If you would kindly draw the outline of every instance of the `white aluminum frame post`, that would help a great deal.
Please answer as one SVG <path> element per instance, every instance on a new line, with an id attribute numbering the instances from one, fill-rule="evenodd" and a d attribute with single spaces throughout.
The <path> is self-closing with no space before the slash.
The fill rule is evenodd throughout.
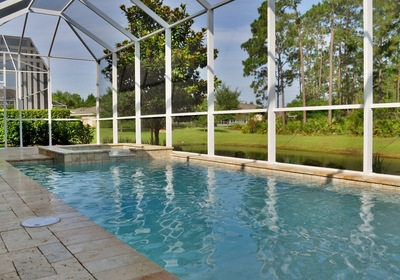
<path id="1" fill-rule="evenodd" d="M 166 28 L 165 33 L 165 95 L 166 117 L 166 147 L 172 147 L 172 35 L 171 28 Z"/>
<path id="2" fill-rule="evenodd" d="M 117 58 L 117 53 L 113 51 L 112 56 L 112 114 L 113 140 L 113 144 L 117 144 L 118 142 L 118 107 L 117 96 L 118 88 L 117 90 L 118 85 Z"/>
<path id="3" fill-rule="evenodd" d="M 6 149 L 8 145 L 7 132 L 7 99 L 6 101 L 7 95 L 7 78 L 6 59 L 6 54 L 4 53 L 2 54 L 3 64 L 3 77 L 1 83 L 2 83 L 3 101 L 3 108 L 4 128 L 4 132 L 3 130 L 4 136 L 4 145 Z"/>
<path id="4" fill-rule="evenodd" d="M 49 88 L 47 89 L 48 95 L 48 120 L 49 138 L 49 146 L 52 146 L 52 106 L 53 108 L 52 102 L 52 87 L 51 68 L 51 61 L 49 56 L 48 59 L 48 70 L 47 75 L 48 83 L 47 87 Z"/>
<path id="5" fill-rule="evenodd" d="M 135 124 L 136 140 L 136 144 L 142 144 L 141 129 L 141 62 L 140 55 L 141 57 L 140 46 L 140 42 L 135 42 Z"/>
<path id="6" fill-rule="evenodd" d="M 268 162 L 272 163 L 276 163 L 276 115 L 275 110 L 277 106 L 276 95 L 276 91 L 275 87 L 276 81 L 275 71 L 276 67 L 275 52 L 276 37 L 275 30 L 275 0 L 268 0 L 267 26 L 268 30 L 267 38 L 268 50 L 268 144 Z"/>
<path id="7" fill-rule="evenodd" d="M 373 0 L 364 0 L 363 3 L 364 7 L 363 11 L 364 25 L 364 91 L 364 117 L 363 154 L 363 173 L 369 174 L 373 172 L 372 160 L 373 154 L 373 112 L 372 108 L 373 102 Z"/>
<path id="8" fill-rule="evenodd" d="M 215 152 L 215 144 L 214 121 L 214 111 L 215 91 L 215 87 L 214 80 L 215 76 L 214 67 L 214 11 L 209 9 L 207 12 L 207 94 L 207 131 L 207 154 L 210 156 L 214 156 Z"/>

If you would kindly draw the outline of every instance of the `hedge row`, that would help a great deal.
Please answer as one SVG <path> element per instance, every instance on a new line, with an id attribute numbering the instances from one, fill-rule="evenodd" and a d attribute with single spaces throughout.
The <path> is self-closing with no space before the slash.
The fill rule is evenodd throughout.
<path id="1" fill-rule="evenodd" d="M 52 121 L 52 145 L 90 144 L 94 137 L 94 132 L 91 127 L 82 123 L 78 118 L 76 121 Z M 47 121 L 39 120 L 22 120 L 23 146 L 45 145 L 49 145 L 49 126 Z M 6 111 L 7 119 L 7 144 L 13 146 L 19 146 L 20 142 L 20 121 L 19 123 L 20 110 L 9 109 Z M 47 109 L 42 110 L 38 110 L 22 110 L 22 119 L 41 119 L 49 117 Z M 70 119 L 70 111 L 67 109 L 53 109 L 51 113 L 52 119 Z M 4 112 L 0 111 L 0 142 L 5 143 L 4 130 Z"/>

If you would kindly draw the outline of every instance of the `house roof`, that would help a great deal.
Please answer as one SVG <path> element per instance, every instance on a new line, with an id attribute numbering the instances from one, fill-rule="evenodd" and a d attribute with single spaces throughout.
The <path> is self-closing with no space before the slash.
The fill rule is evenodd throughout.
<path id="1" fill-rule="evenodd" d="M 71 116 L 92 116 L 96 114 L 96 108 L 95 106 L 93 107 L 84 107 L 73 109 L 70 110 L 71 114 Z"/>
<path id="2" fill-rule="evenodd" d="M 253 109 L 257 109 L 259 107 L 255 104 L 247 103 L 241 103 L 239 106 L 241 110 Z"/>

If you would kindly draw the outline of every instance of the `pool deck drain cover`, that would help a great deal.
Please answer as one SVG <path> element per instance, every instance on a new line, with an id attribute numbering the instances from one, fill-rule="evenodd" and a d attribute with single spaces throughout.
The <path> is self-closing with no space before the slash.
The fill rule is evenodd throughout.
<path id="1" fill-rule="evenodd" d="M 51 225 L 56 223 L 60 221 L 60 218 L 53 216 L 49 216 L 45 217 L 37 217 L 28 219 L 20 223 L 24 227 L 32 228 L 37 227 L 41 227 Z"/>

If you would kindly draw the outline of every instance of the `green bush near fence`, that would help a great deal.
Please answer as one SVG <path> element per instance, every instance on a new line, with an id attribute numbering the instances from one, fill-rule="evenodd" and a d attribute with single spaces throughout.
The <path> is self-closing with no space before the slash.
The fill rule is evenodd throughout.
<path id="1" fill-rule="evenodd" d="M 78 118 L 76 121 L 52 121 L 52 145 L 59 145 L 82 144 L 89 144 L 94 138 L 94 130 L 89 126 L 82 123 Z M 48 121 L 44 120 L 36 120 L 41 119 L 48 118 L 48 113 L 47 109 L 41 110 L 36 109 L 34 110 L 21 110 L 22 119 L 30 119 L 22 121 L 23 143 L 24 146 L 44 145 L 49 145 L 49 128 Z M 7 143 L 11 146 L 19 146 L 20 142 L 20 124 L 19 120 L 20 114 L 20 110 L 11 109 L 6 110 L 7 122 Z M 71 119 L 70 112 L 68 109 L 53 109 L 51 113 L 52 119 Z M 0 111 L 0 142 L 5 143 L 4 130 L 4 112 Z"/>

